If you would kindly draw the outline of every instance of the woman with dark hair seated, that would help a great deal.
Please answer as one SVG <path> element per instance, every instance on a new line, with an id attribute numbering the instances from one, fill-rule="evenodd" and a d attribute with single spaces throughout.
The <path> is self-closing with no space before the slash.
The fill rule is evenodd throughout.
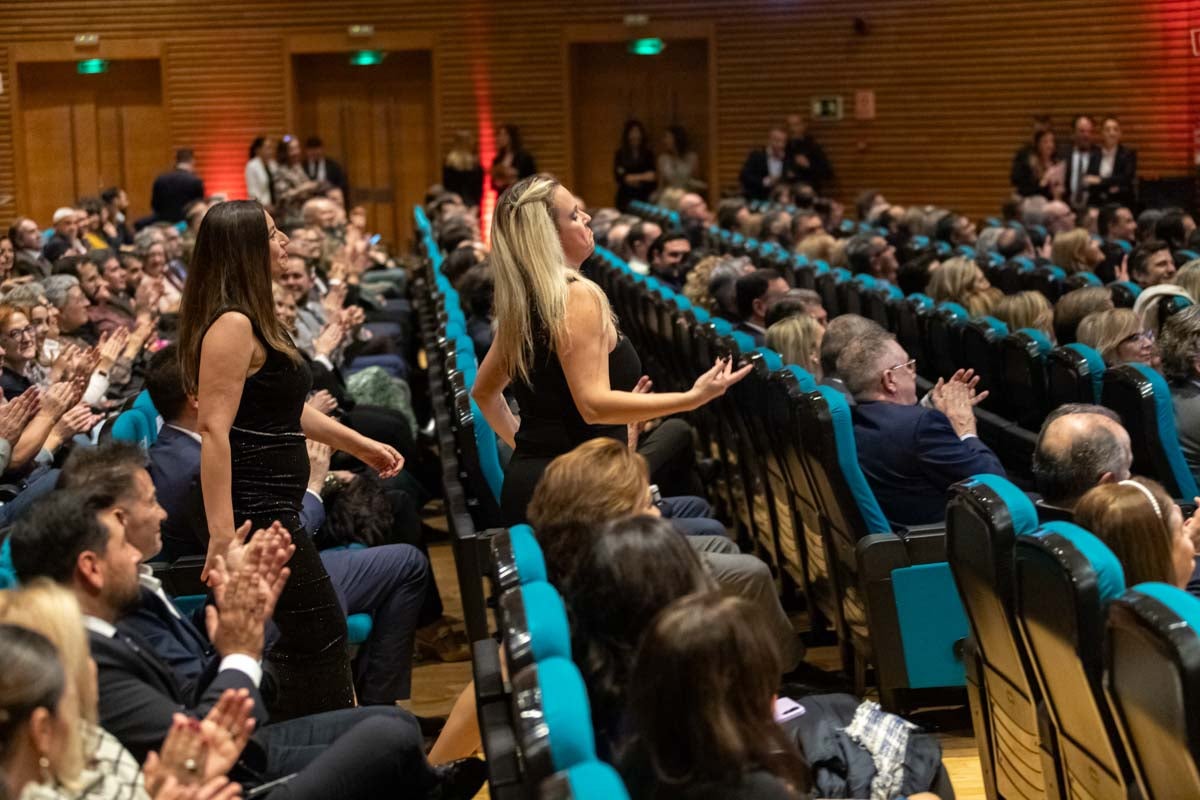
<path id="1" fill-rule="evenodd" d="M 773 715 L 779 652 L 754 608 L 743 600 L 711 592 L 678 598 L 657 615 L 642 639 L 629 684 L 629 745 L 620 767 L 633 800 L 739 800 L 791 800 L 808 795 L 811 782 L 807 765 Z"/>
<path id="2" fill-rule="evenodd" d="M 595 532 L 595 537 L 576 564 L 572 582 L 562 591 L 572 619 L 572 651 L 588 691 L 599 756 L 612 762 L 619 753 L 627 733 L 626 698 L 631 686 L 632 663 L 640 639 L 655 615 L 674 600 L 692 593 L 716 589 L 715 585 L 690 546 L 667 521 L 647 516 L 641 516 L 610 523 Z"/>

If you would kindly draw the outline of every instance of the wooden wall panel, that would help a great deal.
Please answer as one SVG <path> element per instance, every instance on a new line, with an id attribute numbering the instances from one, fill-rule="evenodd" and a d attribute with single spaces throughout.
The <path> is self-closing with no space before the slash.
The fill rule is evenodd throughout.
<path id="1" fill-rule="evenodd" d="M 286 37 L 325 33 L 342 38 L 348 23 L 372 23 L 379 33 L 426 31 L 435 36 L 434 81 L 442 147 L 456 129 L 509 120 L 519 123 L 541 167 L 571 178 L 570 121 L 564 26 L 620 24 L 625 13 L 647 14 L 651 24 L 638 35 L 654 35 L 656 23 L 711 23 L 716 57 L 715 119 L 717 172 L 721 186 L 732 185 L 747 149 L 760 143 L 766 126 L 819 94 L 840 93 L 847 103 L 847 120 L 813 125 L 840 174 L 834 191 L 845 200 L 871 185 L 898 202 L 943 202 L 977 215 L 993 213 L 1007 192 L 1007 172 L 1012 151 L 1026 138 L 1032 113 L 1050 113 L 1065 133 L 1072 113 L 1120 114 L 1128 142 L 1140 150 L 1142 175 L 1176 175 L 1192 170 L 1195 129 L 1200 123 L 1197 60 L 1190 51 L 1188 27 L 1200 27 L 1200 4 L 1190 0 L 1110 0 L 1100 11 L 1091 0 L 858 0 L 648 0 L 634 4 L 627 0 L 491 2 L 487 0 L 364 0 L 356 3 L 319 0 L 129 0 L 100 6 L 80 0 L 58 0 L 49 14 L 43 4 L 12 3 L 0 20 L 0 39 L 10 50 L 35 42 L 66 43 L 83 28 L 107 37 L 151 37 L 165 41 L 165 93 L 172 143 L 196 147 L 201 171 L 213 190 L 239 195 L 246 143 L 262 130 L 282 130 L 289 114 Z M 0 59 L 6 86 L 0 97 L 0 195 L 12 184 L 9 96 L 12 65 Z M 874 89 L 878 116 L 872 121 L 853 120 L 853 91 Z M 862 37 L 852 30 L 855 16 L 865 20 L 870 32 Z M 594 157 L 611 159 L 612 145 Z"/>

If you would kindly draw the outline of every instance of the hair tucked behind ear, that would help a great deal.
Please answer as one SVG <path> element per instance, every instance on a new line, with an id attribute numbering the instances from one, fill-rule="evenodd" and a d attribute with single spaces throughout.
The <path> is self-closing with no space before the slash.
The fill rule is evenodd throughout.
<path id="1" fill-rule="evenodd" d="M 502 366 L 509 376 L 527 380 L 536 336 L 544 332 L 551 346 L 566 339 L 565 320 L 569 281 L 582 281 L 595 295 L 604 319 L 611 321 L 611 312 L 607 299 L 597 286 L 567 266 L 558 233 L 553 202 L 554 191 L 561 184 L 545 175 L 534 175 L 518 181 L 501 195 L 493 216 L 491 264 L 494 278 L 494 315 L 497 327 L 495 341 L 503 357 Z"/>

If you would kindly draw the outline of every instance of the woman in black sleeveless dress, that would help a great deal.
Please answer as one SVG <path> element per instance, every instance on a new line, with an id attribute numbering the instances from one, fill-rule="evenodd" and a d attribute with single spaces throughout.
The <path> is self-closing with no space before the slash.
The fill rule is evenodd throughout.
<path id="1" fill-rule="evenodd" d="M 588 217 L 571 193 L 551 178 L 537 174 L 512 185 L 500 198 L 493 217 L 491 262 L 495 279 L 496 337 L 478 372 L 472 395 L 490 426 L 515 450 L 502 489 L 502 514 L 506 525 L 523 522 L 535 486 L 547 464 L 555 457 L 598 435 L 626 440 L 627 425 L 691 410 L 717 397 L 748 373 L 749 366 L 735 372 L 728 361 L 719 361 L 686 392 L 652 394 L 638 390 L 641 362 L 629 341 L 620 335 L 608 303 L 600 288 L 577 272 L 594 247 Z M 511 382 L 520 408 L 520 421 L 511 413 L 502 393 Z"/>
<path id="2" fill-rule="evenodd" d="M 399 471 L 404 461 L 394 449 L 361 436 L 305 405 L 312 374 L 275 318 L 271 290 L 271 259 L 285 264 L 287 237 L 277 231 L 271 217 L 254 201 L 234 201 L 213 206 L 200 227 L 180 313 L 180 358 L 186 389 L 198 397 L 198 429 L 202 439 L 201 478 L 210 543 L 205 574 L 215 558 L 236 547 L 237 527 L 248 520 L 252 532 L 277 520 L 290 531 L 297 550 L 288 564 L 292 572 L 272 616 L 281 635 L 268 654 L 278 685 L 278 699 L 272 711 L 275 720 L 352 706 L 354 702 L 344 615 L 309 533 L 301 527 L 299 513 L 309 474 L 306 436 L 353 454 L 388 477 Z"/>

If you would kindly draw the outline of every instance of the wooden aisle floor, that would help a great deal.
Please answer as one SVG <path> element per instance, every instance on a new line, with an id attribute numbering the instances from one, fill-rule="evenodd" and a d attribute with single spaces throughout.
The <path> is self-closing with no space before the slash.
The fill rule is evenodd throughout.
<path id="1" fill-rule="evenodd" d="M 413 668 L 413 699 L 403 705 L 414 713 L 424 716 L 446 715 L 459 694 L 472 678 L 470 662 L 448 664 L 436 663 L 421 663 Z M 939 735 L 943 748 L 943 759 L 955 790 L 957 800 L 985 800 L 978 755 L 970 729 Z M 447 614 L 462 619 L 462 610 L 451 548 L 447 541 L 430 544 L 430 555 Z M 837 656 L 834 646 L 811 649 L 807 660 L 824 668 L 831 668 Z M 486 786 L 476 798 L 489 798 Z M 438 518 L 430 518 L 428 523 L 440 527 Z"/>

